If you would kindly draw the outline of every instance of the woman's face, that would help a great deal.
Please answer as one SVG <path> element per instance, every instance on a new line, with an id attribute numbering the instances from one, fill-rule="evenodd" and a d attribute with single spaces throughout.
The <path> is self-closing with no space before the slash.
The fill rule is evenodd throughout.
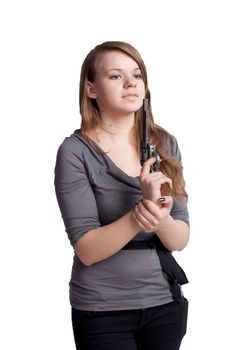
<path id="1" fill-rule="evenodd" d="M 96 99 L 101 115 L 114 115 L 121 116 L 133 114 L 142 106 L 142 101 L 145 96 L 145 87 L 139 66 L 132 58 L 125 54 L 118 51 L 111 51 L 104 54 L 101 58 L 97 66 L 95 81 L 92 83 L 88 82 L 87 93 L 90 98 Z"/>

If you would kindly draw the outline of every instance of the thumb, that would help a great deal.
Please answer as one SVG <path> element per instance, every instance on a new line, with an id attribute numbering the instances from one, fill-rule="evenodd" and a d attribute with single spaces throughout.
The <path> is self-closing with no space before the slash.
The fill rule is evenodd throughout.
<path id="1" fill-rule="evenodd" d="M 165 207 L 167 209 L 171 210 L 173 203 L 173 198 L 170 196 L 162 196 L 164 197 L 160 197 L 158 200 L 158 202 L 163 206 L 161 207 Z"/>

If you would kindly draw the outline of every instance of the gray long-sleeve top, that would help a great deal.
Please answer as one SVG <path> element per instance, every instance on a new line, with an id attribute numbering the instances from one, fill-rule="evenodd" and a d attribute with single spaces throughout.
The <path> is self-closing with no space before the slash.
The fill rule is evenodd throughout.
<path id="1" fill-rule="evenodd" d="M 55 186 L 57 198 L 68 236 L 72 246 L 83 235 L 90 230 L 112 223 L 131 210 L 142 197 L 140 186 L 139 177 L 132 177 L 123 172 L 107 155 L 99 152 L 90 145 L 82 135 L 80 131 L 76 132 L 65 139 L 58 150 L 55 171 Z M 173 300 L 169 288 L 168 282 L 161 269 L 156 250 L 149 249 L 147 250 L 121 250 L 112 256 L 88 267 L 81 262 L 76 254 L 74 255 L 70 286 L 70 304 L 76 309 L 96 311 L 132 309 L 150 307 L 167 303 Z M 189 220 L 186 201 L 175 198 L 171 212 L 171 216 L 175 219 L 183 220 L 189 224 Z M 180 160 L 180 152 L 176 141 L 174 138 L 168 148 L 169 154 Z M 145 233 L 141 232 L 133 239 L 138 240 L 146 240 L 152 237 L 154 233 Z"/>

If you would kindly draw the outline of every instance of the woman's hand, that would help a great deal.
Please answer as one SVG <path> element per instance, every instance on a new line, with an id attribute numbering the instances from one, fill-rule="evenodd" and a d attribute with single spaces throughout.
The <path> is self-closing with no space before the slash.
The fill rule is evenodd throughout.
<path id="1" fill-rule="evenodd" d="M 150 200 L 157 204 L 158 204 L 157 200 L 161 197 L 161 186 L 165 184 L 172 190 L 172 180 L 163 174 L 162 172 L 158 171 L 150 173 L 150 166 L 155 162 L 155 158 L 153 157 L 149 159 L 143 164 L 141 171 L 140 178 L 141 189 L 143 194 L 143 198 L 146 199 Z"/>
<path id="2" fill-rule="evenodd" d="M 165 196 L 161 197 L 157 200 L 158 204 L 155 204 L 152 200 L 144 199 L 136 205 L 133 211 L 132 215 L 134 220 L 140 229 L 144 232 L 153 232 L 167 225 L 170 219 L 170 212 L 173 204 L 173 200 L 171 196 Z"/>

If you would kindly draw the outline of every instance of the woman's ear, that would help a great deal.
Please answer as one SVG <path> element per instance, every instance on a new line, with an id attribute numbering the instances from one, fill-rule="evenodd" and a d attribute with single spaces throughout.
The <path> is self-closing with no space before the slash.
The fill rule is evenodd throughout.
<path id="1" fill-rule="evenodd" d="M 94 99 L 98 96 L 97 95 L 94 87 L 94 83 L 92 83 L 88 81 L 86 87 L 86 92 L 88 97 Z"/>

